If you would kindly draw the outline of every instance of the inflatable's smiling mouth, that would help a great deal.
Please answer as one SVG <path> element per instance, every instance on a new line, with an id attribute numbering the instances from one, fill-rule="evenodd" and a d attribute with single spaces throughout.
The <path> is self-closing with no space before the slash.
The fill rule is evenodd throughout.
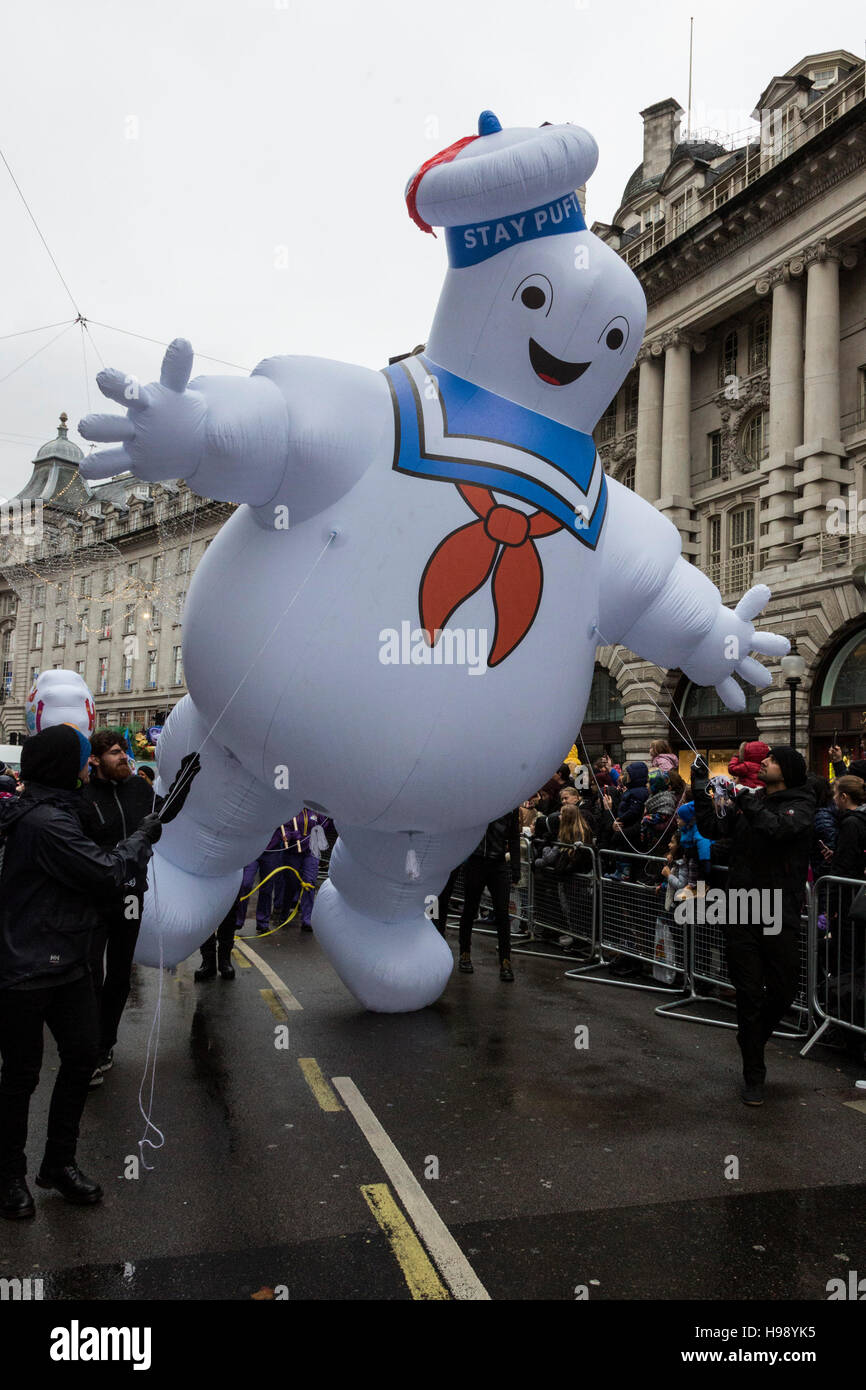
<path id="1" fill-rule="evenodd" d="M 529 339 L 529 353 L 531 364 L 535 372 L 543 381 L 556 386 L 568 385 L 578 379 L 589 366 L 590 362 L 568 362 L 557 358 L 541 347 L 533 338 Z"/>

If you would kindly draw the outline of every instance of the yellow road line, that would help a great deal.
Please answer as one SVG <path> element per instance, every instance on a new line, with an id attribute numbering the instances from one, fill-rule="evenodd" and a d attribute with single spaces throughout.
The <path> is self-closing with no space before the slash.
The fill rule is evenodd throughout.
<path id="1" fill-rule="evenodd" d="M 237 966 L 242 969 L 248 969 L 252 968 L 250 963 L 237 948 L 232 950 L 232 959 Z"/>
<path id="2" fill-rule="evenodd" d="M 393 1253 L 401 1269 L 413 1299 L 418 1300 L 450 1300 L 450 1294 L 442 1283 L 416 1235 L 396 1203 L 386 1183 L 362 1185 L 361 1191 L 371 1211 L 390 1244 Z"/>
<path id="3" fill-rule="evenodd" d="M 461 1300 L 489 1300 L 489 1295 L 454 1238 L 401 1155 L 352 1080 L 347 1077 L 334 1077 L 332 1084 L 359 1126 L 391 1182 L 415 1229 L 419 1233 L 439 1272 L 445 1279 L 454 1297 Z"/>
<path id="4" fill-rule="evenodd" d="M 314 1058 L 298 1058 L 299 1066 L 316 1100 L 323 1111 L 330 1112 L 338 1112 L 344 1109 L 332 1088 L 327 1081 Z"/>
<path id="5" fill-rule="evenodd" d="M 261 989 L 259 992 L 267 1004 L 274 1017 L 283 1022 L 288 1021 L 288 1016 L 282 1004 L 272 989 Z"/>
<path id="6" fill-rule="evenodd" d="M 301 1010 L 302 1006 L 278 975 L 256 951 L 245 942 L 242 946 L 236 944 L 235 949 L 248 958 L 259 970 L 273 987 L 273 992 L 287 1010 Z"/>
<path id="7" fill-rule="evenodd" d="M 857 1100 L 859 1101 L 844 1102 L 847 1108 L 851 1108 L 866 1114 L 866 1100 Z"/>

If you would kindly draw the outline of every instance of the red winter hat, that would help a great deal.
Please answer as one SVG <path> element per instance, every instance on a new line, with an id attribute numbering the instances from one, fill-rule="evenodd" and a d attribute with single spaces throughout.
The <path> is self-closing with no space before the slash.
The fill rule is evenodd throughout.
<path id="1" fill-rule="evenodd" d="M 744 761 L 760 764 L 763 760 L 769 756 L 770 750 L 769 745 L 761 741 L 748 742 L 744 746 Z"/>

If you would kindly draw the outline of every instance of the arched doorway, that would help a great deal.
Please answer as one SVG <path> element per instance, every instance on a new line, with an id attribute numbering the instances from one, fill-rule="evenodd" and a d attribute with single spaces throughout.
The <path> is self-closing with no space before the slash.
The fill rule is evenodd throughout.
<path id="1" fill-rule="evenodd" d="M 840 743 L 846 756 L 859 757 L 866 739 L 866 629 L 861 620 L 858 626 L 836 643 L 819 669 L 812 690 L 813 699 L 810 714 L 810 766 L 816 772 L 827 775 L 829 768 L 828 750 L 832 743 Z"/>
<path id="2" fill-rule="evenodd" d="M 684 727 L 709 766 L 711 774 L 726 773 L 729 761 L 737 752 L 741 742 L 759 739 L 756 716 L 760 708 L 761 693 L 750 686 L 743 686 L 746 697 L 746 709 L 739 712 L 729 710 L 723 703 L 713 687 L 698 686 L 683 678 L 673 701 L 681 712 Z M 690 748 L 685 747 L 680 750 L 680 773 L 688 782 L 694 755 Z M 675 710 L 672 706 L 671 717 L 675 731 L 677 722 Z"/>
<path id="3" fill-rule="evenodd" d="M 583 758 L 582 738 L 588 757 L 593 760 L 606 752 L 615 764 L 621 762 L 623 750 L 621 726 L 625 713 L 615 678 L 602 665 L 596 665 L 586 709 L 577 744 Z"/>

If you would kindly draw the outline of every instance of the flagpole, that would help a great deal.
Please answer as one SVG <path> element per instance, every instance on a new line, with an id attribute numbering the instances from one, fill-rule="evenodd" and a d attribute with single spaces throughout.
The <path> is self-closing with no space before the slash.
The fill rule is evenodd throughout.
<path id="1" fill-rule="evenodd" d="M 692 93 L 693 53 L 693 17 L 690 17 L 689 69 L 688 88 L 688 103 L 687 126 L 686 140 L 690 140 L 691 132 Z"/>

